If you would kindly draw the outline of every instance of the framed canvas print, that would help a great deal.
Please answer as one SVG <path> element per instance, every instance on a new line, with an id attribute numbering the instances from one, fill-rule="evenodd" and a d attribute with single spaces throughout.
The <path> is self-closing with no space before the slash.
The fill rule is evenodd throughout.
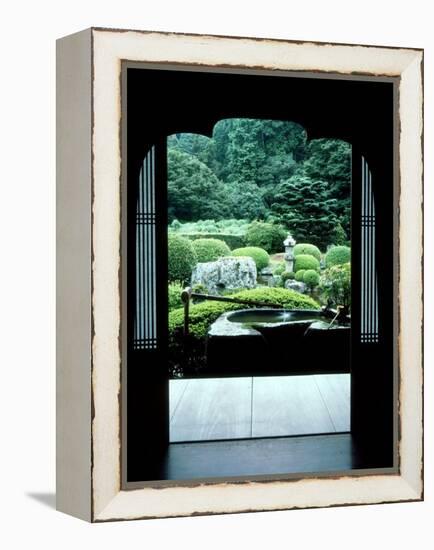
<path id="1" fill-rule="evenodd" d="M 57 41 L 57 509 L 93 522 L 117 520 L 419 500 L 423 498 L 422 226 L 423 50 L 93 28 Z"/>

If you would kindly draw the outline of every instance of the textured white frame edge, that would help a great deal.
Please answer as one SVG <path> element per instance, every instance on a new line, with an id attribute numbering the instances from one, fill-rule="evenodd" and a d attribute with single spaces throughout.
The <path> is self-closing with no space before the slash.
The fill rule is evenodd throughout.
<path id="1" fill-rule="evenodd" d="M 99 521 L 282 509 L 419 500 L 423 499 L 423 383 L 422 338 L 423 308 L 422 296 L 423 214 L 423 50 L 294 42 L 276 40 L 125 31 L 93 28 L 58 40 L 57 45 L 57 509 L 89 521 Z M 310 478 L 261 482 L 199 484 L 190 488 L 185 486 L 121 490 L 120 459 L 120 234 L 120 176 L 121 60 L 262 69 L 399 77 L 399 169 L 400 173 L 399 218 L 399 473 L 333 478 Z"/>

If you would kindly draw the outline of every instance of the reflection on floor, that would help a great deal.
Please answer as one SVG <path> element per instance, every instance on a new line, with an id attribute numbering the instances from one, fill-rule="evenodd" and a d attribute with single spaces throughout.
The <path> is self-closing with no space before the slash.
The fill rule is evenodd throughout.
<path id="1" fill-rule="evenodd" d="M 350 431 L 350 374 L 345 374 L 332 375 L 285 376 L 271 377 L 170 380 L 170 442 L 212 440 L 314 434 Z"/>

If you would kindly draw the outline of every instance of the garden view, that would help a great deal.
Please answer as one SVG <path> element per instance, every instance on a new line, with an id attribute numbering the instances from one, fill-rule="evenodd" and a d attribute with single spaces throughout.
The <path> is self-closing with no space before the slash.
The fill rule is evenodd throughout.
<path id="1" fill-rule="evenodd" d="M 304 129 L 294 122 L 248 119 L 228 119 L 217 122 L 212 137 L 195 134 L 179 134 L 168 137 L 168 194 L 169 302 L 170 368 L 172 378 L 204 373 L 207 367 L 207 340 L 211 329 L 219 318 L 227 312 L 249 308 L 249 304 L 207 300 L 195 294 L 228 297 L 243 301 L 279 306 L 284 310 L 341 310 L 349 315 L 350 295 L 351 148 L 348 143 L 331 139 L 308 140 Z M 184 331 L 184 310 L 180 292 L 187 286 L 195 293 L 190 305 L 188 343 Z"/>

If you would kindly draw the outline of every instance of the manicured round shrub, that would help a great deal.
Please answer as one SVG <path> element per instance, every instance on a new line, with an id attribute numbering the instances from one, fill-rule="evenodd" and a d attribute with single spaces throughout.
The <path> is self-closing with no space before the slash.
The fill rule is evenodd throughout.
<path id="1" fill-rule="evenodd" d="M 250 224 L 245 236 L 247 246 L 259 247 L 264 249 L 269 253 L 281 252 L 283 249 L 283 242 L 288 234 L 282 226 L 276 224 L 256 221 L 255 221 Z"/>
<path id="2" fill-rule="evenodd" d="M 347 246 L 334 246 L 326 253 L 325 259 L 326 267 L 330 267 L 336 265 L 341 265 L 350 262 L 351 258 L 351 249 Z"/>
<path id="3" fill-rule="evenodd" d="M 320 266 L 320 263 L 318 259 L 311 255 L 305 254 L 300 254 L 295 257 L 295 269 L 294 269 L 296 273 L 301 270 L 319 270 Z"/>
<path id="4" fill-rule="evenodd" d="M 268 266 L 270 259 L 268 253 L 264 249 L 257 247 L 242 247 L 244 248 L 239 248 L 232 251 L 231 255 L 236 257 L 243 256 L 251 257 L 255 262 L 258 271 Z"/>
<path id="5" fill-rule="evenodd" d="M 295 280 L 299 282 L 303 282 L 304 273 L 307 270 L 303 269 L 298 271 L 295 274 Z"/>
<path id="6" fill-rule="evenodd" d="M 175 233 L 169 233 L 168 238 L 168 277 L 170 282 L 179 282 L 182 284 L 190 279 L 192 271 L 197 263 L 197 255 L 193 248 L 191 241 L 178 235 Z"/>
<path id="7" fill-rule="evenodd" d="M 206 238 L 204 239 L 199 239 L 192 241 L 193 248 L 196 253 L 198 262 L 211 262 L 216 260 L 221 257 L 230 255 L 230 249 L 224 241 L 212 238 Z"/>
<path id="8" fill-rule="evenodd" d="M 227 244 L 230 249 L 234 249 L 239 248 L 245 246 L 245 235 L 228 234 L 215 232 L 211 233 L 185 233 L 179 232 L 182 236 L 189 239 L 193 241 L 195 240 L 207 238 L 208 239 L 214 238 L 223 241 Z"/>
<path id="9" fill-rule="evenodd" d="M 300 243 L 295 245 L 293 253 L 295 258 L 296 257 L 300 255 L 309 255 L 314 256 L 319 262 L 321 258 L 321 253 L 318 247 L 314 245 L 306 243 Z"/>
<path id="10" fill-rule="evenodd" d="M 284 271 L 281 276 L 284 284 L 287 280 L 294 280 L 295 278 L 295 273 L 291 271 L 292 272 L 290 272 Z"/>
<path id="11" fill-rule="evenodd" d="M 319 285 L 320 280 L 320 276 L 318 272 L 314 270 L 305 270 L 303 276 L 303 281 L 308 287 L 312 289 Z"/>
<path id="12" fill-rule="evenodd" d="M 168 297 L 169 311 L 171 311 L 182 306 L 181 294 L 184 287 L 179 283 L 170 283 L 168 287 Z"/>

